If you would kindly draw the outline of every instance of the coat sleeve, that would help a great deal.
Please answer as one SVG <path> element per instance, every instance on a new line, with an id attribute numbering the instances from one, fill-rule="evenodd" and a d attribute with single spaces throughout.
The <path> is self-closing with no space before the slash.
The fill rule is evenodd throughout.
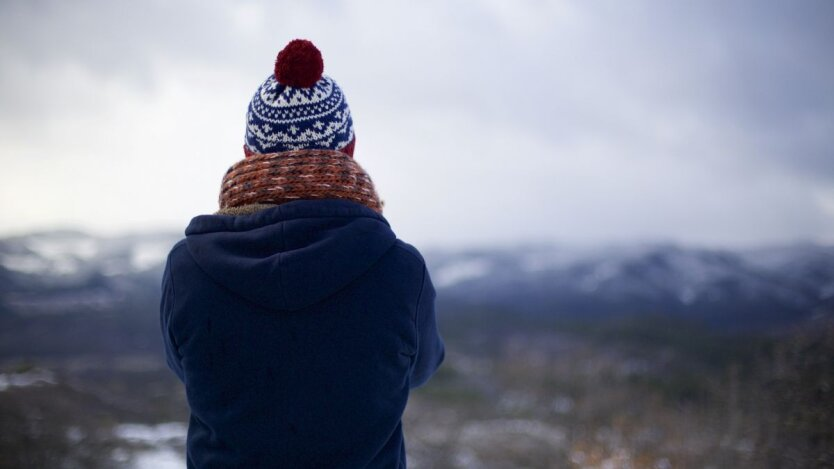
<path id="1" fill-rule="evenodd" d="M 184 383 L 185 381 L 181 361 L 173 335 L 170 330 L 170 323 L 174 302 L 174 286 L 170 266 L 170 255 L 168 256 L 163 274 L 161 288 L 160 313 L 160 324 L 167 365 L 177 376 Z"/>
<path id="2" fill-rule="evenodd" d="M 436 292 L 427 268 L 424 264 L 422 286 L 417 308 L 415 320 L 418 342 L 417 351 L 410 378 L 410 388 L 415 388 L 424 384 L 434 374 L 445 358 L 445 345 L 438 331 L 435 310 Z"/>

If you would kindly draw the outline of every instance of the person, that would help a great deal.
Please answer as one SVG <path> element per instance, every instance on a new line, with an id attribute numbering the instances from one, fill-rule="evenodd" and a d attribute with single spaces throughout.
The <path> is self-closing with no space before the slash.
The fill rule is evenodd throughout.
<path id="1" fill-rule="evenodd" d="M 414 246 L 398 238 L 382 213 L 383 205 L 369 176 L 353 157 L 356 141 L 351 113 L 340 87 L 324 73 L 321 53 L 310 41 L 297 39 L 290 42 L 277 56 L 274 72 L 259 86 L 248 107 L 243 158 L 229 168 L 222 179 L 218 212 L 194 217 L 168 255 L 161 284 L 160 323 L 167 364 L 184 385 L 190 413 L 186 444 L 187 468 L 406 468 L 402 418 L 410 390 L 426 383 L 444 360 L 445 347 L 435 318 L 436 293 L 423 256 Z"/>

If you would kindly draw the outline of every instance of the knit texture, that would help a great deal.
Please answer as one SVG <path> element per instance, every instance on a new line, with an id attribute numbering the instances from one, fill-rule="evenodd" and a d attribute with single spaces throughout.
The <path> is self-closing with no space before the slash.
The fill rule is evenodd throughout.
<path id="1" fill-rule="evenodd" d="M 360 203 L 381 214 L 384 202 L 380 200 L 370 177 L 360 165 L 346 153 L 340 151 L 312 149 L 314 150 L 297 150 L 275 153 L 255 154 L 237 162 L 229 168 L 223 178 L 219 200 L 220 210 L 252 204 L 279 204 L 293 200 L 304 199 L 346 199 Z"/>
<path id="2" fill-rule="evenodd" d="M 350 111 L 342 91 L 333 79 L 325 75 L 310 88 L 297 88 L 283 85 L 271 74 L 258 89 L 252 99 L 248 108 L 245 138 L 245 144 L 252 152 L 264 154 L 299 149 L 318 148 L 338 150 L 350 144 L 354 136 L 353 122 Z"/>

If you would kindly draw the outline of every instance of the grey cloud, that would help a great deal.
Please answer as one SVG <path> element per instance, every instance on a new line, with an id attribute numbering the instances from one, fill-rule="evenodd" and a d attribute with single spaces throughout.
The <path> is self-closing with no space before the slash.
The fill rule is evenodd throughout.
<path id="1" fill-rule="evenodd" d="M 600 173 L 631 160 L 638 169 L 667 179 L 677 166 L 701 170 L 700 179 L 680 177 L 688 192 L 673 201 L 692 203 L 691 211 L 681 216 L 669 205 L 651 201 L 662 188 L 635 188 L 632 201 L 644 214 L 631 228 L 633 233 L 686 233 L 703 227 L 702 237 L 719 238 L 731 230 L 736 239 L 755 238 L 764 219 L 769 227 L 783 218 L 798 232 L 816 236 L 831 229 L 810 191 L 788 198 L 773 193 L 772 198 L 785 201 L 776 216 L 765 210 L 753 213 L 767 189 L 745 185 L 778 172 L 785 193 L 808 185 L 825 190 L 834 184 L 834 62 L 830 57 L 834 34 L 834 2 L 819 0 L 786 3 L 773 0 L 675 2 L 637 1 L 513 2 L 510 17 L 499 0 L 462 2 L 254 2 L 113 2 L 102 0 L 48 2 L 0 1 L 0 55 L 6 65 L 0 71 L 0 120 L 26 131 L 41 123 L 24 121 L 28 112 L 37 117 L 51 104 L 61 119 L 71 119 L 77 102 L 48 94 L 73 92 L 44 74 L 51 64 L 64 63 L 82 67 L 103 83 L 119 81 L 135 88 L 136 93 L 152 94 L 165 63 L 193 64 L 205 68 L 240 70 L 241 81 L 251 77 L 252 90 L 268 72 L 270 56 L 289 34 L 309 32 L 326 53 L 326 67 L 345 88 L 364 142 L 371 142 L 368 125 L 377 125 L 377 131 L 406 130 L 408 116 L 451 115 L 450 125 L 465 125 L 466 118 L 508 135 L 530 135 L 546 143 L 558 154 L 518 156 L 522 164 L 535 164 L 548 159 L 578 157 L 565 154 L 577 143 L 597 142 L 611 154 L 600 158 Z M 481 137 L 476 133 L 447 132 L 422 145 L 438 150 L 437 162 L 475 147 L 489 154 L 488 145 L 464 140 Z M 523 187 L 524 182 L 513 181 L 520 201 L 559 195 L 546 185 Z M 735 185 L 727 200 L 698 200 L 699 185 L 711 182 L 724 188 Z M 236 28 L 234 14 L 247 12 L 263 17 L 262 27 Z M 484 166 L 498 166 L 504 155 L 484 154 Z M 712 214 L 724 207 L 734 207 L 732 222 Z M 593 182 L 567 181 L 591 194 Z M 519 211 L 518 227 L 532 214 Z M 620 205 L 622 200 L 612 200 L 612 214 Z M 605 224 L 596 232 L 600 237 L 610 228 Z M 681 217 L 676 227 L 667 226 L 674 217 Z M 594 199 L 594 211 L 607 201 Z M 543 194 L 522 194 L 537 187 Z M 629 177 L 643 181 L 636 169 Z"/>

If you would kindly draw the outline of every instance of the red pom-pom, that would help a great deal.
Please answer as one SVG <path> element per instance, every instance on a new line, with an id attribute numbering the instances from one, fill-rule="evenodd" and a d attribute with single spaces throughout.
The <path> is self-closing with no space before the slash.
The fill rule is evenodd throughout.
<path id="1" fill-rule="evenodd" d="M 305 88 L 311 87 L 321 78 L 324 67 L 321 53 L 309 40 L 295 39 L 288 44 L 277 56 L 275 64 L 274 74 L 278 82 L 286 86 Z"/>

